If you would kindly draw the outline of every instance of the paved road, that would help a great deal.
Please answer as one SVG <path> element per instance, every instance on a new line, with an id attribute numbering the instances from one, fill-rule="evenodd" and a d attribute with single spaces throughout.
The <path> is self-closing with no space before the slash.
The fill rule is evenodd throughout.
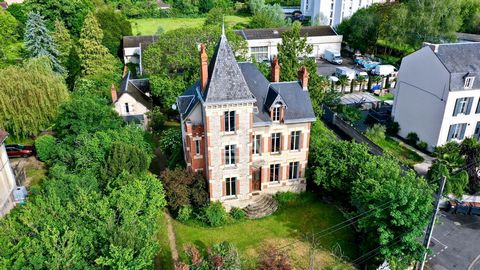
<path id="1" fill-rule="evenodd" d="M 427 257 L 427 263 L 428 269 L 439 270 L 480 270 L 480 217 L 476 216 L 467 216 L 459 214 L 452 215 L 441 210 L 438 221 L 434 228 L 431 246 L 433 253 Z"/>
<path id="2" fill-rule="evenodd" d="M 355 65 L 352 59 L 344 57 L 343 58 L 343 63 L 342 65 L 338 65 L 332 64 L 322 59 L 318 60 L 317 61 L 317 74 L 327 76 L 331 76 L 334 72 L 335 74 L 336 67 L 343 66 L 349 67 L 350 68 L 354 68 Z"/>

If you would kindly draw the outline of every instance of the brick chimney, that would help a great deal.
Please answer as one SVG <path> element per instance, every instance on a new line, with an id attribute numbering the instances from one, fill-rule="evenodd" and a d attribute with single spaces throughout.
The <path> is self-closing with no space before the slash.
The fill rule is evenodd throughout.
<path id="1" fill-rule="evenodd" d="M 207 56 L 205 44 L 202 43 L 200 47 L 200 71 L 201 79 L 200 77 L 201 84 L 200 82 L 201 90 L 204 91 L 205 91 L 207 85 L 208 79 L 208 56 Z"/>
<path id="2" fill-rule="evenodd" d="M 114 84 L 112 84 L 111 89 L 111 93 L 112 103 L 115 103 L 117 100 L 117 92 Z"/>
<path id="3" fill-rule="evenodd" d="M 271 82 L 279 82 L 280 80 L 280 67 L 278 62 L 278 58 L 279 57 L 275 56 L 272 62 L 271 67 Z"/>
<path id="4" fill-rule="evenodd" d="M 308 78 L 309 74 L 305 66 L 302 66 L 298 72 L 298 78 L 301 84 L 304 91 L 307 91 L 308 89 Z"/>

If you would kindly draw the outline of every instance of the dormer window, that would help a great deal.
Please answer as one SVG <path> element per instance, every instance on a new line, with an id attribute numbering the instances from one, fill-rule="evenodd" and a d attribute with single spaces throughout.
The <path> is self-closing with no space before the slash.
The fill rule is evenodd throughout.
<path id="1" fill-rule="evenodd" d="M 280 107 L 274 107 L 272 113 L 272 121 L 276 122 L 280 121 Z"/>
<path id="2" fill-rule="evenodd" d="M 465 80 L 464 88 L 467 89 L 471 89 L 473 88 L 473 84 L 475 79 L 475 77 L 466 77 Z"/>

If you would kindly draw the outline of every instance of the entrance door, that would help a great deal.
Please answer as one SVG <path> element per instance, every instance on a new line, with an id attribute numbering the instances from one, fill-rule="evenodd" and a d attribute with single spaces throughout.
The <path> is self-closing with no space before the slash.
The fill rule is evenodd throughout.
<path id="1" fill-rule="evenodd" d="M 253 191 L 257 191 L 261 190 L 261 169 L 255 169 L 253 170 L 252 181 L 252 187 Z"/>

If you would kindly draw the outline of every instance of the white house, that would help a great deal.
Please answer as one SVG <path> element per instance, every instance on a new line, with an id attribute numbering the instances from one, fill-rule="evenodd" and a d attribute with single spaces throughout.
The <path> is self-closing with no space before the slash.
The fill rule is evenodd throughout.
<path id="1" fill-rule="evenodd" d="M 421 49 L 403 58 L 399 73 L 395 94 L 395 99 L 392 112 L 394 120 L 400 124 L 400 136 L 406 137 L 408 133 L 414 132 L 418 135 L 419 139 L 428 143 L 430 151 L 435 146 L 440 146 L 452 140 L 460 141 L 467 137 L 474 137 L 478 139 L 480 135 L 480 42 L 444 44 L 427 44 Z"/>
<path id="2" fill-rule="evenodd" d="M 144 129 L 148 129 L 148 120 L 147 113 L 151 110 L 153 105 L 152 100 L 149 95 L 149 83 L 148 79 L 132 79 L 129 71 L 122 81 L 118 92 L 112 84 L 111 92 L 112 100 L 116 112 L 127 122 L 135 122 L 142 125 Z"/>
<path id="3" fill-rule="evenodd" d="M 9 161 L 5 147 L 4 142 L 8 135 L 8 133 L 0 129 L 0 217 L 6 214 L 15 206 L 14 193 L 16 186 L 15 176 Z"/>
<path id="4" fill-rule="evenodd" d="M 159 37 L 158 35 L 148 35 L 144 36 L 123 36 L 123 44 L 124 64 L 132 63 L 136 64 L 140 67 L 138 71 L 139 75 L 143 74 L 142 57 L 142 53 L 149 45 L 158 41 Z"/>
<path id="5" fill-rule="evenodd" d="M 335 26 L 342 22 L 343 19 L 351 16 L 358 10 L 369 6 L 373 4 L 378 3 L 392 2 L 395 0 L 302 0 L 300 9 L 304 16 L 308 16 L 312 18 L 312 20 L 316 20 L 320 18 L 326 24 L 333 26 Z"/>
<path id="6" fill-rule="evenodd" d="M 267 29 L 250 29 L 236 30 L 235 32 L 246 40 L 249 48 L 249 57 L 258 61 L 272 60 L 275 55 L 278 55 L 278 44 L 282 42 L 281 34 L 289 29 L 285 28 L 269 28 Z M 339 51 L 341 50 L 341 45 L 343 36 L 338 34 L 329 26 L 317 26 L 313 27 L 301 27 L 301 35 L 307 38 L 307 43 L 312 45 L 313 47 L 312 53 L 307 56 L 319 58 L 322 57 L 326 49 L 331 49 Z"/>

